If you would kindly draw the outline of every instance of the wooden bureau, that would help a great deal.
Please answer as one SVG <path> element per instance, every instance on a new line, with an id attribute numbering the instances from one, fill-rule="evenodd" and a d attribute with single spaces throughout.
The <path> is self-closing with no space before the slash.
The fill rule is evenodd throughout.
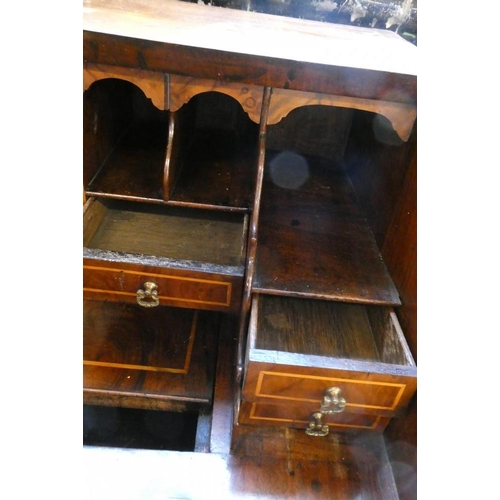
<path id="1" fill-rule="evenodd" d="M 328 24 L 177 2 L 85 0 L 83 41 L 84 107 L 84 213 L 83 218 L 84 402 L 90 404 L 179 411 L 199 411 L 209 423 L 218 410 L 217 385 L 230 384 L 231 417 L 225 431 L 231 437 L 233 454 L 240 448 L 242 436 L 296 428 L 320 450 L 320 439 L 386 431 L 393 419 L 403 419 L 415 395 L 417 375 L 413 334 L 406 335 L 408 292 L 392 274 L 399 238 L 390 236 L 401 199 L 416 137 L 416 48 L 392 32 Z M 219 351 L 228 338 L 232 357 Z M 414 266 L 411 252 L 404 266 Z M 210 433 L 204 450 L 211 448 Z M 392 255 L 388 265 L 383 255 Z"/>

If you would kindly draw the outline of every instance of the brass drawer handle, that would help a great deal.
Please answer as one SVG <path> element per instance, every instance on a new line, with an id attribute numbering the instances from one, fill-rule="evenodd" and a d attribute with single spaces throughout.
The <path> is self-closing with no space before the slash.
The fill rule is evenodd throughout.
<path id="1" fill-rule="evenodd" d="M 325 388 L 323 400 L 320 406 L 320 411 L 324 414 L 333 414 L 342 412 L 345 408 L 346 403 L 345 399 L 341 397 L 341 389 L 337 387 L 330 387 L 326 389 Z"/>
<path id="2" fill-rule="evenodd" d="M 322 422 L 322 412 L 313 412 L 310 417 L 310 421 L 308 427 L 305 431 L 306 435 L 312 436 L 323 437 L 328 435 L 329 429 L 328 425 Z"/>
<path id="3" fill-rule="evenodd" d="M 159 305 L 158 290 L 157 292 L 158 287 L 156 283 L 147 281 L 143 285 L 143 289 L 139 289 L 136 294 L 137 302 L 140 306 L 151 308 Z"/>
<path id="4" fill-rule="evenodd" d="M 316 436 L 323 437 L 329 434 L 329 426 L 323 423 L 322 419 L 323 415 L 339 413 L 344 411 L 346 403 L 345 399 L 341 395 L 341 389 L 337 387 L 330 387 L 325 389 L 323 399 L 319 410 L 311 414 L 308 427 L 305 431 L 306 434 L 310 436 Z"/>

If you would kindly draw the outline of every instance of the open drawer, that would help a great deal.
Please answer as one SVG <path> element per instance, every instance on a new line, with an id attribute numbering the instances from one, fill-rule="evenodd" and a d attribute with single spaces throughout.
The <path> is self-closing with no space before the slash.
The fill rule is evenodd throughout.
<path id="1" fill-rule="evenodd" d="M 163 305 L 230 312 L 239 312 L 243 279 L 247 228 L 247 214 L 224 212 L 115 200 L 90 198 L 84 209 L 84 261 L 83 276 L 84 298 L 137 303 L 146 307 Z"/>
<path id="2" fill-rule="evenodd" d="M 416 367 L 393 309 L 388 307 L 258 294 L 253 297 L 249 329 L 245 376 L 242 394 L 243 402 L 239 423 L 270 424 L 300 427 L 308 427 L 314 413 L 321 413 L 320 423 L 343 430 L 368 429 L 383 430 L 390 418 L 408 404 L 416 389 Z"/>

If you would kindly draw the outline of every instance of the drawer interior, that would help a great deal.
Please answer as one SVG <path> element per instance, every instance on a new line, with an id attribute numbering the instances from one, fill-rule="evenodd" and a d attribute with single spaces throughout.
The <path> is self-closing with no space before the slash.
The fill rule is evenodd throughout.
<path id="1" fill-rule="evenodd" d="M 250 319 L 245 378 L 242 393 L 243 401 L 268 405 L 307 405 L 308 411 L 316 411 L 328 388 L 338 387 L 346 401 L 346 412 L 391 417 L 408 404 L 416 389 L 416 367 L 394 312 L 390 307 L 373 306 L 258 294 L 253 299 Z"/>
<path id="2" fill-rule="evenodd" d="M 390 307 L 343 303 L 333 301 L 313 300 L 291 297 L 267 295 L 258 295 L 254 301 L 251 344 L 251 350 L 277 352 L 300 356 L 314 355 L 328 358 L 364 361 L 413 367 L 415 365 L 394 312 Z"/>
<path id="3" fill-rule="evenodd" d="M 147 255 L 179 261 L 189 261 L 242 268 L 244 264 L 246 240 L 247 216 L 241 213 L 222 212 L 130 202 L 118 200 L 90 199 L 86 206 L 84 214 L 84 248 L 130 254 Z"/>

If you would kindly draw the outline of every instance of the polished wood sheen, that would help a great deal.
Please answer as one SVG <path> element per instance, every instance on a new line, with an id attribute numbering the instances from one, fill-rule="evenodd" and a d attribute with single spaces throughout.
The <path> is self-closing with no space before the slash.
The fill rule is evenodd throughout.
<path id="1" fill-rule="evenodd" d="M 213 390 L 218 329 L 218 316 L 211 313 L 165 307 L 145 309 L 137 305 L 96 301 L 84 301 L 83 367 L 84 403 L 93 404 L 153 409 L 194 410 L 211 404 Z"/>

